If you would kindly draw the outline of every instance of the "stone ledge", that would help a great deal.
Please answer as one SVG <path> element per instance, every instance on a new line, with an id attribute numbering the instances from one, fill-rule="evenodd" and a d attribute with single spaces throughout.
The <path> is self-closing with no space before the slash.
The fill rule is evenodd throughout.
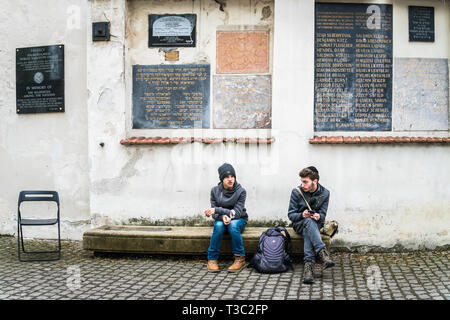
<path id="1" fill-rule="evenodd" d="M 86 231 L 83 235 L 83 249 L 98 252 L 137 253 L 183 255 L 206 255 L 212 233 L 213 227 L 186 227 L 164 226 L 104 226 Z M 269 228 L 265 227 L 247 227 L 242 235 L 245 249 L 247 255 L 252 255 L 256 252 L 258 245 L 261 233 Z M 294 232 L 293 228 L 289 227 L 287 229 L 291 237 L 292 256 L 303 255 L 303 238 Z M 230 238 L 229 234 L 225 234 L 222 243 L 221 250 L 221 254 L 226 255 L 231 255 L 232 251 Z M 327 247 L 328 252 L 330 250 L 331 240 L 328 236 L 322 235 L 322 239 Z"/>
<path id="2" fill-rule="evenodd" d="M 450 138 L 426 137 L 394 137 L 390 136 L 384 137 L 377 137 L 373 136 L 367 137 L 356 136 L 352 137 L 348 136 L 347 137 L 341 136 L 314 136 L 314 138 L 309 140 L 309 144 L 398 144 L 421 143 L 433 143 L 446 144 L 450 143 Z"/>
<path id="3" fill-rule="evenodd" d="M 172 137 L 174 138 L 166 137 L 133 137 L 129 138 L 120 140 L 120 144 L 128 146 L 129 145 L 164 145 L 177 144 L 199 142 L 206 144 L 223 143 L 229 142 L 243 144 L 271 144 L 276 140 L 273 138 L 206 138 L 184 137 Z"/>

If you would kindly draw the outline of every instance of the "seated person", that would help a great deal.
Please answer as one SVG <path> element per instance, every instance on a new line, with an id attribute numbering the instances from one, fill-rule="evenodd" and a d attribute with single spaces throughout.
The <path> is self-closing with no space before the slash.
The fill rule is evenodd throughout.
<path id="1" fill-rule="evenodd" d="M 300 171 L 301 185 L 292 190 L 290 200 L 288 212 L 288 216 L 296 233 L 302 235 L 304 239 L 304 278 L 303 282 L 309 284 L 313 283 L 313 270 L 315 262 L 316 253 L 322 263 L 324 268 L 333 267 L 334 263 L 330 258 L 326 250 L 326 247 L 321 238 L 320 229 L 324 224 L 328 206 L 330 193 L 326 188 L 319 184 L 319 175 L 318 171 L 315 167 L 311 166 Z M 311 208 L 311 212 L 306 202 L 306 200 Z"/>
<path id="2" fill-rule="evenodd" d="M 245 206 L 246 195 L 246 191 L 236 180 L 235 169 L 229 164 L 225 163 L 218 168 L 220 183 L 211 189 L 210 199 L 211 207 L 204 212 L 207 217 L 211 217 L 215 220 L 214 227 L 208 251 L 208 271 L 215 272 L 219 271 L 219 267 L 217 262 L 220 252 L 220 246 L 223 234 L 227 230 L 231 237 L 233 253 L 235 258 L 234 262 L 228 269 L 229 272 L 235 272 L 241 270 L 245 264 L 245 255 L 241 233 L 243 232 L 246 226 L 248 219 Z"/>

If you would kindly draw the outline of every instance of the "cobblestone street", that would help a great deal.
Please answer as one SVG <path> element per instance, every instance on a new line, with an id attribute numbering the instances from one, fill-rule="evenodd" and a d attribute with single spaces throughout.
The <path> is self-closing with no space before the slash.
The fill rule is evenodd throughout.
<path id="1" fill-rule="evenodd" d="M 404 253 L 382 253 L 364 254 L 332 252 L 332 257 L 336 263 L 336 267 L 324 271 L 322 277 L 317 277 L 313 285 L 302 284 L 303 265 L 299 258 L 295 259 L 294 271 L 273 275 L 260 274 L 253 269 L 245 268 L 239 273 L 229 273 L 225 270 L 231 263 L 230 259 L 219 260 L 222 273 L 207 273 L 205 258 L 181 257 L 114 255 L 96 255 L 82 249 L 82 243 L 77 241 L 63 241 L 62 260 L 50 262 L 19 262 L 17 256 L 17 238 L 4 236 L 0 240 L 0 299 L 60 299 L 64 300 L 71 299 L 164 299 L 229 299 L 244 300 L 248 299 L 275 300 L 308 299 L 328 300 L 333 299 L 343 300 L 374 299 L 411 299 L 448 300 L 450 296 L 450 280 L 449 251 L 420 251 Z M 25 244 L 34 249 L 42 247 L 46 242 L 32 240 Z"/>

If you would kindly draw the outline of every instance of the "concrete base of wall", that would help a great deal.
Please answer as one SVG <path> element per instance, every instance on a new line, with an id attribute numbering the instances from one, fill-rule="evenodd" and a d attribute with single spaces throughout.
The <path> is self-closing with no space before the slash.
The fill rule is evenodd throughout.
<path id="1" fill-rule="evenodd" d="M 184 227 L 162 226 L 103 226 L 98 228 L 86 231 L 83 235 L 83 249 L 99 252 L 138 253 L 195 255 L 207 253 L 212 232 L 212 227 Z M 242 235 L 246 254 L 253 254 L 257 251 L 260 235 L 268 228 L 264 227 L 247 227 Z M 296 234 L 292 228 L 286 228 L 291 236 L 292 256 L 303 255 L 303 237 Z M 223 239 L 221 247 L 221 254 L 226 255 L 232 255 L 230 236 L 226 234 Z M 331 240 L 328 236 L 322 235 L 322 239 L 326 246 L 328 251 L 330 250 Z"/>

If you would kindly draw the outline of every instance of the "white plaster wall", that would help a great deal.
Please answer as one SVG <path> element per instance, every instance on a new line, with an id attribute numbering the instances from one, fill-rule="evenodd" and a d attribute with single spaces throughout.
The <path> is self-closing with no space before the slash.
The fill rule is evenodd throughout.
<path id="1" fill-rule="evenodd" d="M 201 214 L 209 205 L 209 191 L 218 181 L 217 167 L 226 161 L 235 165 L 238 181 L 248 190 L 247 207 L 251 220 L 287 219 L 287 210 L 291 189 L 299 184 L 298 171 L 308 165 L 316 165 L 321 172 L 321 183 L 331 191 L 328 219 L 337 219 L 341 225 L 335 245 L 373 245 L 389 247 L 399 244 L 411 248 L 440 246 L 450 243 L 450 187 L 450 153 L 448 145 L 312 145 L 307 142 L 313 135 L 314 0 L 276 0 L 272 6 L 274 19 L 271 23 L 273 47 L 271 71 L 273 78 L 273 130 L 184 130 L 142 131 L 129 129 L 131 86 L 131 64 L 163 64 L 163 55 L 156 49 L 147 49 L 140 36 L 129 32 L 147 32 L 143 23 L 133 19 L 141 9 L 154 13 L 198 13 L 198 47 L 180 49 L 180 63 L 211 63 L 211 74 L 215 69 L 215 28 L 244 24 L 268 24 L 260 19 L 260 11 L 267 1 L 231 1 L 222 13 L 215 1 L 151 1 L 152 6 L 145 10 L 147 0 L 127 4 L 125 0 L 76 0 L 52 1 L 36 0 L 30 1 L 2 1 L 0 20 L 4 36 L 0 40 L 0 63 L 5 76 L 0 79 L 0 175 L 0 234 L 15 234 L 17 194 L 22 189 L 55 189 L 61 193 L 63 237 L 79 239 L 86 228 L 106 223 L 123 223 L 132 218 L 155 220 L 192 217 Z M 66 113 L 60 114 L 15 115 L 15 47 L 65 43 L 66 93 Z M 449 32 L 450 22 L 450 3 L 442 1 L 402 1 L 375 1 L 394 4 L 394 57 L 450 58 Z M 126 147 L 119 144 L 120 139 L 132 136 L 144 136 L 272 136 L 277 140 L 270 146 L 248 146 L 232 144 L 208 145 L 197 143 L 191 145 Z M 434 44 L 407 43 L 407 5 L 431 5 L 436 7 L 436 40 Z M 92 21 L 111 21 L 111 41 L 92 43 L 90 26 Z M 441 132 L 388 133 L 388 135 L 418 135 L 449 136 L 449 131 Z M 387 133 L 340 133 L 347 135 L 383 135 Z M 54 237 L 46 233 L 29 233 L 34 236 Z M 77 9 L 82 13 L 77 24 Z"/>
<path id="2" fill-rule="evenodd" d="M 157 13 L 181 13 L 200 12 L 198 48 L 180 49 L 180 63 L 210 62 L 212 73 L 215 58 L 207 48 L 214 45 L 216 23 L 202 25 L 204 15 L 220 19 L 225 23 L 257 23 L 252 13 L 247 11 L 247 16 L 229 11 L 229 17 L 219 11 L 215 1 L 149 1 L 152 5 L 144 9 L 146 1 L 133 2 L 129 7 L 123 0 L 90 1 L 90 21 L 112 21 L 112 41 L 108 43 L 92 43 L 88 38 L 88 87 L 90 179 L 90 205 L 94 226 L 106 223 L 124 223 L 133 218 L 143 218 L 154 221 L 170 218 L 184 218 L 200 215 L 209 205 L 209 191 L 218 181 L 217 167 L 227 160 L 236 167 L 238 181 L 249 191 L 246 205 L 251 220 L 287 219 L 287 209 L 291 191 L 299 182 L 298 171 L 307 165 L 315 165 L 321 173 L 321 183 L 331 191 L 328 219 L 337 219 L 341 225 L 339 234 L 335 239 L 335 245 L 369 245 L 389 247 L 399 244 L 409 248 L 432 247 L 450 244 L 450 186 L 450 150 L 447 145 L 310 145 L 307 140 L 313 136 L 314 60 L 314 0 L 276 0 L 274 5 L 272 74 L 273 78 L 273 129 L 263 132 L 254 130 L 220 131 L 198 129 L 194 130 L 128 130 L 131 93 L 131 65 L 137 62 L 144 64 L 163 63 L 161 53 L 154 49 L 148 49 L 134 32 L 147 33 L 146 25 L 138 20 L 129 19 L 139 10 Z M 416 44 L 412 45 L 401 39 L 408 37 L 397 30 L 407 24 L 405 13 L 408 4 L 421 5 L 416 1 L 394 1 L 394 42 L 394 57 L 409 56 L 449 58 L 449 39 L 438 34 L 447 34 L 449 23 L 449 3 L 440 1 L 432 1 L 436 6 L 436 41 L 430 48 Z M 247 146 L 232 144 L 208 145 L 198 143 L 172 146 L 121 146 L 119 140 L 131 136 L 250 136 L 259 134 L 273 136 L 276 140 L 272 146 Z M 410 132 L 411 136 L 423 135 L 449 136 L 446 132 Z M 353 135 L 396 135 L 397 133 L 371 133 Z M 99 142 L 105 142 L 104 148 L 99 146 Z M 370 1 L 380 3 L 393 3 L 384 1 Z"/>
<path id="3" fill-rule="evenodd" d="M 32 189 L 45 190 L 55 190 L 59 192 L 61 205 L 61 230 L 63 238 L 80 239 L 83 231 L 90 227 L 88 180 L 86 92 L 86 0 L 38 0 L 28 1 L 24 0 L 12 1 L 2 0 L 0 8 L 0 28 L 2 32 L 0 39 L 0 66 L 2 73 L 0 82 L 0 234 L 16 234 L 17 203 L 19 191 Z M 15 111 L 16 100 L 15 83 L 15 48 L 48 45 L 65 44 L 65 112 L 58 114 L 50 113 L 17 115 Z M 24 236 L 30 237 L 56 238 L 56 227 L 24 228 Z M 27 204 L 24 208 L 26 214 L 31 214 L 34 208 L 42 209 L 36 216 L 50 213 L 48 206 L 36 203 L 33 207 Z"/>

